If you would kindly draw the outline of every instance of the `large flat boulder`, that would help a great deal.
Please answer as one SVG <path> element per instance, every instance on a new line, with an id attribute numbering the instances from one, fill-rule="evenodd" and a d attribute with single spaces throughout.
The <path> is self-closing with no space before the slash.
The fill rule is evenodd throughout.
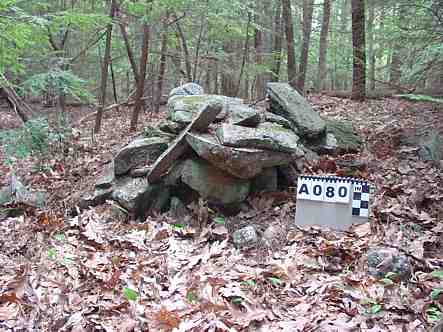
<path id="1" fill-rule="evenodd" d="M 114 159 L 114 169 L 115 175 L 121 175 L 126 173 L 133 168 L 154 162 L 161 154 L 164 151 L 168 148 L 169 139 L 164 137 L 153 137 L 149 138 L 143 138 L 135 140 L 120 150 Z"/>
<path id="2" fill-rule="evenodd" d="M 263 169 L 275 166 L 288 164 L 293 160 L 293 156 L 288 153 L 267 150 L 257 149 L 235 148 L 221 145 L 213 135 L 207 134 L 203 134 L 187 133 L 186 140 L 195 152 L 202 158 L 206 160 L 216 167 L 221 169 L 236 177 L 243 179 L 250 179 L 255 177 L 263 171 Z"/>
<path id="3" fill-rule="evenodd" d="M 213 101 L 212 103 L 204 104 L 191 123 L 187 127 L 170 145 L 167 150 L 163 152 L 161 156 L 157 159 L 148 175 L 148 180 L 152 183 L 158 182 L 161 178 L 169 169 L 173 164 L 189 147 L 186 138 L 187 133 L 192 130 L 201 131 L 205 129 L 215 120 L 217 116 L 222 110 L 223 105 L 218 101 Z"/>
<path id="4" fill-rule="evenodd" d="M 292 153 L 302 157 L 303 153 L 298 144 L 300 138 L 291 130 L 283 127 L 277 124 L 271 123 L 264 123 L 255 128 L 251 128 L 227 124 L 224 124 L 216 130 L 217 136 L 222 144 L 227 146 L 245 148 L 255 148 L 281 152 Z"/>
<path id="5" fill-rule="evenodd" d="M 150 184 L 146 178 L 142 178 L 122 177 L 117 180 L 114 186 L 114 190 L 112 193 L 112 199 L 116 201 L 126 209 L 135 214 L 136 217 L 143 216 L 146 212 L 154 210 L 159 211 L 167 204 L 170 196 L 169 187 L 158 184 Z"/>
<path id="6" fill-rule="evenodd" d="M 239 203 L 245 200 L 249 193 L 250 187 L 249 181 L 236 178 L 205 161 L 189 159 L 190 160 L 185 161 L 182 173 L 182 182 L 186 184 L 197 192 L 203 197 L 216 203 L 229 204 Z"/>
<path id="7" fill-rule="evenodd" d="M 220 120 L 225 118 L 229 111 L 229 105 L 234 104 L 242 104 L 242 99 L 234 98 L 218 95 L 188 95 L 186 96 L 177 96 L 168 100 L 168 120 L 183 124 L 189 124 L 202 107 L 206 104 L 218 103 L 222 105 L 222 110 L 216 119 Z"/>
<path id="8" fill-rule="evenodd" d="M 278 115 L 282 116 L 290 121 L 293 128 L 296 129 L 301 136 L 314 137 L 321 135 L 325 131 L 326 123 L 304 98 L 294 89 L 288 83 L 267 83 L 267 93 L 270 99 L 270 111 Z"/>

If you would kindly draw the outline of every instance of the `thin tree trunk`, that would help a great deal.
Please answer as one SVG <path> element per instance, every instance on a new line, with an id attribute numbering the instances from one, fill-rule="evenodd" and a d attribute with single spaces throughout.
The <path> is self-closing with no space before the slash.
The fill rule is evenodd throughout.
<path id="1" fill-rule="evenodd" d="M 368 35 L 368 47 L 369 69 L 368 73 L 369 77 L 369 92 L 375 91 L 375 69 L 376 61 L 374 47 L 375 39 L 374 28 L 374 24 L 375 8 L 374 3 L 368 2 L 368 25 L 367 29 Z"/>
<path id="2" fill-rule="evenodd" d="M 303 0 L 303 39 L 300 60 L 300 64 L 298 80 L 298 87 L 300 92 L 304 93 L 307 68 L 308 64 L 308 60 L 310 40 L 311 33 L 312 27 L 313 5 L 313 0 Z"/>
<path id="3" fill-rule="evenodd" d="M 134 77 L 136 83 L 136 85 L 139 80 L 138 70 L 137 67 L 131 46 L 129 40 L 125 25 L 121 22 L 120 27 L 121 33 L 123 38 L 127 53 L 128 57 Z"/>
<path id="4" fill-rule="evenodd" d="M 366 63 L 365 38 L 365 5 L 364 0 L 351 0 L 352 12 L 352 30 L 353 52 L 353 77 L 352 94 L 351 98 L 355 100 L 364 100 L 366 92 L 366 73 L 365 75 Z"/>
<path id="5" fill-rule="evenodd" d="M 155 105 L 155 112 L 159 112 L 160 105 L 163 92 L 163 87 L 165 78 L 167 61 L 166 55 L 168 46 L 167 42 L 168 36 L 167 25 L 165 22 L 164 26 L 164 30 L 162 34 L 161 41 L 161 46 L 160 65 L 158 78 L 157 85 L 157 89 L 156 93 L 157 93 Z"/>
<path id="6" fill-rule="evenodd" d="M 249 31 L 251 23 L 252 17 L 251 13 L 249 11 L 248 13 L 248 20 L 246 28 L 246 34 L 244 46 L 242 62 L 238 79 L 236 90 L 237 91 L 239 92 L 241 87 L 241 82 L 247 58 L 248 58 L 249 46 Z"/>
<path id="7" fill-rule="evenodd" d="M 255 96 L 260 99 L 264 91 L 264 75 L 262 66 L 263 64 L 263 59 L 264 47 L 263 42 L 262 21 L 262 15 L 264 14 L 263 5 L 263 0 L 257 0 L 255 10 L 254 20 L 256 27 L 254 34 L 255 63 L 258 70 L 257 72 L 255 86 Z"/>
<path id="8" fill-rule="evenodd" d="M 111 61 L 111 52 L 112 34 L 112 30 L 113 26 L 111 21 L 107 27 L 105 52 L 102 67 L 101 79 L 100 98 L 99 104 L 96 117 L 94 130 L 95 134 L 100 132 L 104 107 L 106 102 L 106 96 L 108 73 L 108 67 Z M 117 4 L 116 0 L 112 0 L 111 2 L 110 17 L 112 21 L 115 17 Z"/>
<path id="9" fill-rule="evenodd" d="M 179 20 L 178 22 L 177 20 L 176 25 L 177 32 L 182 44 L 182 49 L 184 54 L 186 73 L 186 77 L 188 82 L 192 82 L 192 69 L 190 55 L 187 43 L 186 38 L 182 29 Z"/>
<path id="10" fill-rule="evenodd" d="M 273 51 L 272 49 L 273 61 L 272 74 L 271 81 L 279 81 L 280 71 L 281 66 L 282 48 L 282 27 L 281 0 L 276 0 L 276 5 L 274 21 L 274 28 Z"/>
<path id="11" fill-rule="evenodd" d="M 137 86 L 135 104 L 131 120 L 130 127 L 130 131 L 135 131 L 137 127 L 138 119 L 141 110 L 144 104 L 142 99 L 144 94 L 145 81 L 147 69 L 147 65 L 149 52 L 148 51 L 149 47 L 150 31 L 150 27 L 147 23 L 143 23 L 143 37 L 141 54 L 139 68 L 140 68 L 139 79 Z"/>
<path id="12" fill-rule="evenodd" d="M 285 25 L 285 31 L 287 47 L 287 70 L 288 80 L 290 85 L 295 88 L 296 86 L 296 76 L 297 72 L 295 60 L 294 39 L 294 30 L 292 18 L 291 0 L 282 0 L 282 15 Z"/>
<path id="13" fill-rule="evenodd" d="M 118 96 L 116 84 L 115 75 L 113 66 L 113 62 L 111 60 L 110 65 L 111 75 L 113 91 L 114 99 L 115 103 L 118 104 Z"/>
<path id="14" fill-rule="evenodd" d="M 316 81 L 316 85 L 315 87 L 317 91 L 325 90 L 325 81 L 327 73 L 326 61 L 328 44 L 328 35 L 330 18 L 331 10 L 331 0 L 324 0 L 323 9 L 323 16 L 321 30 L 320 34 L 319 55 L 318 73 Z"/>

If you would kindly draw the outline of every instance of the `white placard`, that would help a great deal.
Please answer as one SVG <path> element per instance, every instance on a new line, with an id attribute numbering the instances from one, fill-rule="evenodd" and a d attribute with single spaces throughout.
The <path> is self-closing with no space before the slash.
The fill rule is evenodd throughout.
<path id="1" fill-rule="evenodd" d="M 297 199 L 311 199 L 310 192 L 311 194 L 312 183 L 308 178 L 300 177 L 297 182 Z"/>
<path id="2" fill-rule="evenodd" d="M 349 203 L 351 192 L 351 183 L 348 182 L 343 180 L 338 180 L 336 184 L 337 189 L 336 193 L 335 200 L 338 203 L 345 203 L 345 204 Z"/>
<path id="3" fill-rule="evenodd" d="M 325 183 L 323 180 L 323 179 L 314 178 L 312 182 L 312 186 L 310 194 L 310 200 L 319 201 L 324 201 L 324 197 Z"/>
<path id="4" fill-rule="evenodd" d="M 323 197 L 325 202 L 335 203 L 336 202 L 337 194 L 337 188 L 336 181 L 333 179 L 326 179 L 325 183 L 324 181 L 324 186 L 323 191 L 324 189 L 324 195 Z"/>

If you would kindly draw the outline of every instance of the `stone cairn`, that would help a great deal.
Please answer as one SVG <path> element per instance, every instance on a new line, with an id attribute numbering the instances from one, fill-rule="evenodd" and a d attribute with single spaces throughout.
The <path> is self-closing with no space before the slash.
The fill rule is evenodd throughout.
<path id="1" fill-rule="evenodd" d="M 297 173 L 301 171 L 303 160 L 317 159 L 319 154 L 360 150 L 361 141 L 349 123 L 333 121 L 321 118 L 303 97 L 286 83 L 267 83 L 268 109 L 260 111 L 244 104 L 241 99 L 217 95 L 204 94 L 203 88 L 196 83 L 189 83 L 172 90 L 169 96 L 167 118 L 156 127 L 145 128 L 145 134 L 121 149 L 96 182 L 93 193 L 84 195 L 79 203 L 81 208 L 102 204 L 107 200 L 113 200 L 137 218 L 156 211 L 184 209 L 186 205 L 201 197 L 219 206 L 231 207 L 238 206 L 252 193 L 264 191 L 274 191 L 285 185 L 294 185 Z"/>

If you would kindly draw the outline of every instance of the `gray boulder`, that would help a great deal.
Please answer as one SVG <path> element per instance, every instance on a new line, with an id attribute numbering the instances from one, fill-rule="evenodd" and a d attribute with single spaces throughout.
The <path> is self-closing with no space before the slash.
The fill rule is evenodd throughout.
<path id="1" fill-rule="evenodd" d="M 185 84 L 175 88 L 170 91 L 169 98 L 171 98 L 175 96 L 181 96 L 196 95 L 200 95 L 204 94 L 204 89 L 199 84 L 193 83 L 187 83 Z"/>
<path id="2" fill-rule="evenodd" d="M 279 125 L 271 123 L 264 123 L 255 128 L 251 128 L 226 124 L 217 129 L 217 136 L 222 144 L 233 147 L 246 148 L 252 148 L 265 149 L 275 151 L 291 153 L 301 156 L 304 154 L 298 144 L 299 138 L 294 132 Z"/>
<path id="3" fill-rule="evenodd" d="M 250 179 L 255 177 L 263 171 L 263 169 L 279 165 L 284 165 L 288 164 L 293 160 L 293 156 L 287 153 L 274 151 L 257 149 L 235 148 L 221 145 L 213 135 L 207 134 L 202 134 L 188 133 L 186 137 L 188 143 L 197 154 L 202 158 L 208 161 L 213 165 L 227 172 L 236 177 L 243 179 Z"/>
<path id="4" fill-rule="evenodd" d="M 234 245 L 238 248 L 243 248 L 253 246 L 258 243 L 258 236 L 256 230 L 253 226 L 246 226 L 236 231 L 232 234 L 232 238 Z"/>
<path id="5" fill-rule="evenodd" d="M 246 105 L 238 104 L 231 104 L 228 109 L 228 122 L 235 125 L 240 125 L 250 127 L 256 127 L 260 123 L 261 119 L 260 113 L 256 110 Z"/>
<path id="6" fill-rule="evenodd" d="M 114 160 L 114 167 L 115 175 L 121 175 L 127 173 L 129 170 L 138 166 L 142 166 L 153 163 L 161 154 L 164 151 L 168 148 L 169 138 L 152 137 L 152 138 L 137 139 L 132 142 L 119 151 Z"/>
<path id="7" fill-rule="evenodd" d="M 114 186 L 114 190 L 112 194 L 112 199 L 116 201 L 127 210 L 134 213 L 136 217 L 142 216 L 150 211 L 160 211 L 167 205 L 170 195 L 169 187 L 159 184 L 149 184 L 146 178 L 142 178 L 122 177 L 117 180 Z"/>
<path id="8" fill-rule="evenodd" d="M 397 250 L 392 248 L 382 247 L 378 247 L 372 249 L 368 251 L 367 258 L 368 270 L 369 274 L 378 278 L 384 278 L 387 274 L 391 272 L 396 274 L 399 278 L 403 280 L 408 279 L 411 275 L 412 271 L 412 267 L 408 257 Z"/>
<path id="9" fill-rule="evenodd" d="M 421 160 L 428 161 L 434 161 L 439 162 L 439 160 L 443 159 L 443 140 L 436 129 L 431 130 L 426 130 L 419 132 L 415 135 L 410 136 L 406 137 L 402 140 L 402 143 L 407 145 L 414 146 L 418 147 L 418 155 Z"/>
<path id="10" fill-rule="evenodd" d="M 363 142 L 362 140 L 355 131 L 351 123 L 350 122 L 333 120 L 326 120 L 326 130 L 327 134 L 324 139 L 320 145 L 324 149 L 329 150 L 336 150 L 340 153 L 347 152 L 359 152 L 362 148 Z"/>
<path id="11" fill-rule="evenodd" d="M 46 194 L 39 191 L 35 191 L 28 189 L 17 177 L 13 176 L 12 177 L 9 185 L 2 188 L 0 188 L 0 206 L 12 203 L 24 204 L 25 205 L 37 208 L 43 208 L 46 203 Z"/>
<path id="12" fill-rule="evenodd" d="M 271 112 L 284 117 L 291 122 L 292 128 L 296 129 L 301 136 L 316 137 L 322 134 L 326 127 L 326 123 L 304 98 L 294 89 L 288 83 L 267 83 L 267 91 L 270 101 L 270 110 Z"/>
<path id="13" fill-rule="evenodd" d="M 236 178 L 204 161 L 200 160 L 193 160 L 189 159 L 184 164 L 182 174 L 182 182 L 186 184 L 191 188 L 198 192 L 202 197 L 207 199 L 216 203 L 226 204 L 239 203 L 245 200 L 249 193 L 250 185 L 248 181 Z"/>
<path id="14" fill-rule="evenodd" d="M 242 104 L 242 99 L 234 98 L 218 95 L 193 95 L 191 96 L 179 96 L 172 98 L 168 101 L 168 120 L 183 124 L 189 124 L 200 110 L 205 104 L 222 104 L 222 110 L 217 117 L 218 121 L 224 119 L 228 115 L 230 105 L 235 104 Z"/>

